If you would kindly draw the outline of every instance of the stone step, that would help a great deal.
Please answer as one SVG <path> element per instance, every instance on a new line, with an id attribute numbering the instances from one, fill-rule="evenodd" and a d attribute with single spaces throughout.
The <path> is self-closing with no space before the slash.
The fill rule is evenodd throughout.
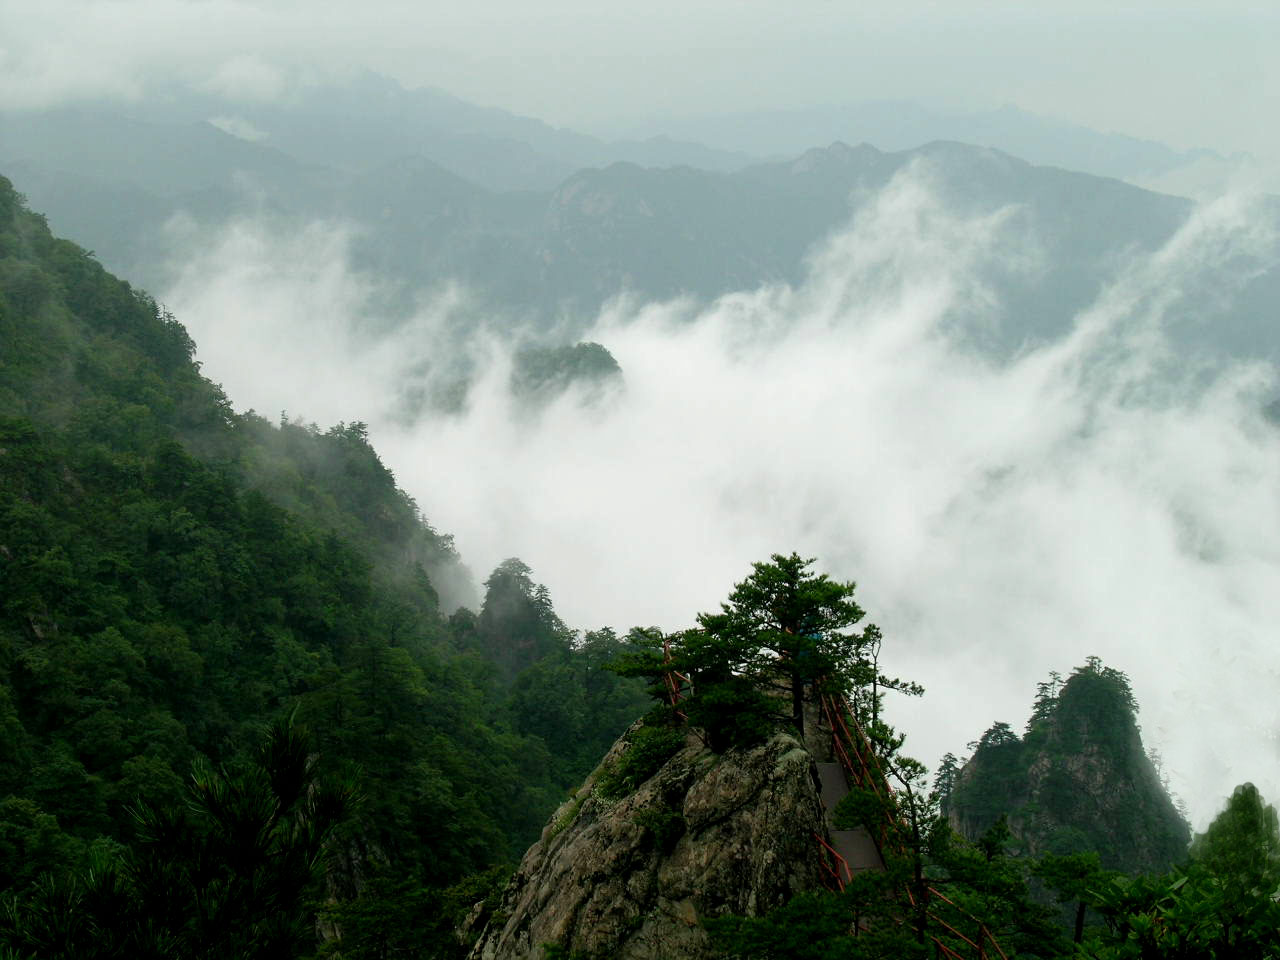
<path id="1" fill-rule="evenodd" d="M 843 769 L 838 763 L 817 762 L 817 766 L 820 782 L 822 804 L 829 815 L 841 799 L 847 794 L 849 789 Z"/>
<path id="2" fill-rule="evenodd" d="M 865 828 L 850 830 L 830 829 L 830 817 L 836 806 L 848 792 L 847 780 L 842 767 L 837 763 L 818 762 L 816 766 L 818 771 L 822 804 L 827 814 L 832 846 L 845 859 L 853 873 L 868 869 L 883 870 L 884 864 L 873 838 Z"/>
<path id="3" fill-rule="evenodd" d="M 830 830 L 831 842 L 836 851 L 846 860 L 852 873 L 868 870 L 884 870 L 884 864 L 876 844 L 868 831 L 861 827 L 853 830 Z"/>

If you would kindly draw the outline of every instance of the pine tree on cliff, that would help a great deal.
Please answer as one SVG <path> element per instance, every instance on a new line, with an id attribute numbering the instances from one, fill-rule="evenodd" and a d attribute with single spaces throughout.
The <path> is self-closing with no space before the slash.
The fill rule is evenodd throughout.
<path id="1" fill-rule="evenodd" d="M 865 613 L 853 598 L 855 583 L 835 581 L 810 569 L 815 561 L 793 554 L 773 554 L 769 562 L 754 562 L 751 575 L 736 585 L 719 612 L 699 614 L 696 628 L 667 636 L 654 629 L 633 631 L 629 638 L 630 650 L 610 667 L 620 675 L 649 678 L 651 695 L 664 702 L 671 696 L 665 678 L 680 675 L 692 681 L 693 697 L 681 700 L 680 709 L 692 725 L 706 730 L 714 749 L 760 741 L 780 722 L 790 722 L 803 734 L 804 685 L 820 678 L 831 689 L 877 700 L 879 689 L 901 689 L 916 693 L 914 686 L 878 674 L 879 631 L 873 624 L 854 632 Z M 787 693 L 788 710 L 780 716 L 775 691 Z"/>
<path id="2" fill-rule="evenodd" d="M 825 574 L 812 573 L 813 558 L 805 559 L 793 552 L 789 555 L 774 554 L 769 562 L 754 562 L 752 575 L 736 585 L 720 612 L 699 614 L 699 627 L 683 636 L 682 663 L 694 675 L 730 674 L 764 683 L 778 677 L 790 693 L 792 722 L 802 734 L 804 685 L 819 678 L 842 687 L 858 679 L 858 669 L 865 666 L 864 650 L 879 635 L 873 624 L 856 633 L 851 629 L 863 619 L 864 611 L 854 600 L 855 583 L 833 581 Z"/>

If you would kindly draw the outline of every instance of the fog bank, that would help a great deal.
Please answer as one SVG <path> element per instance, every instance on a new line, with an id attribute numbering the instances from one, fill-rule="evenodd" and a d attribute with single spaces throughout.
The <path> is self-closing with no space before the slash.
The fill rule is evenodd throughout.
<path id="1" fill-rule="evenodd" d="M 407 327 L 390 334 L 369 311 L 378 283 L 350 267 L 343 227 L 323 224 L 283 236 L 253 222 L 177 245 L 186 267 L 163 299 L 192 332 L 207 374 L 223 383 L 236 405 L 318 421 L 365 420 L 381 454 L 436 528 L 455 534 L 465 562 L 481 573 L 513 554 L 528 562 L 573 626 L 688 625 L 770 552 L 796 550 L 818 557 L 821 569 L 859 582 L 859 600 L 885 632 L 889 669 L 926 685 L 924 700 L 894 704 L 894 717 L 910 734 L 908 749 L 932 765 L 946 749 L 959 753 L 994 720 L 1023 725 L 1037 681 L 1095 654 L 1131 676 L 1148 745 L 1161 750 L 1173 784 L 1201 828 L 1237 782 L 1249 778 L 1275 800 L 1280 664 L 1280 435 L 1261 413 L 1275 391 L 1275 372 L 1263 366 L 1215 367 L 1169 351 L 1161 333 L 1162 315 L 1184 295 L 1210 289 L 1225 302 L 1258 264 L 1277 257 L 1277 239 L 1238 197 L 1203 206 L 1163 251 L 1117 265 L 1114 281 L 1065 338 L 998 363 L 974 352 L 957 332 L 1000 306 L 977 279 L 988 264 L 1035 272 L 1037 255 L 1015 208 L 976 222 L 955 217 L 936 200 L 925 168 L 900 177 L 839 236 L 814 255 L 806 284 L 741 292 L 712 303 L 614 304 L 588 337 L 607 345 L 624 370 L 625 387 L 596 405 L 570 393 L 540 411 L 514 401 L 507 390 L 511 339 L 480 333 L 472 341 L 481 372 L 463 414 L 403 423 L 405 383 L 429 384 L 446 326 L 467 315 L 465 296 L 448 290 Z"/>

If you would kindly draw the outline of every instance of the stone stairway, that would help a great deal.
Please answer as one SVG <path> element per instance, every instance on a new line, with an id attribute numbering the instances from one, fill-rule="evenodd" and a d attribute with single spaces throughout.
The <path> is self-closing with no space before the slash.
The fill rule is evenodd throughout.
<path id="1" fill-rule="evenodd" d="M 816 696 L 806 702 L 804 733 L 806 747 L 814 758 L 831 846 L 824 854 L 829 865 L 832 849 L 846 862 L 851 876 L 868 870 L 885 871 L 885 864 L 873 834 L 864 827 L 852 830 L 836 830 L 832 821 L 835 808 L 850 791 L 850 782 L 838 757 L 853 767 L 850 757 L 855 758 L 869 779 L 875 776 L 860 758 L 871 755 L 871 745 L 844 697 L 838 697 L 819 703 Z M 950 960 L 1007 960 L 1007 956 L 994 935 L 979 918 L 960 907 L 930 884 L 925 893 L 927 914 L 933 929 L 927 935 L 936 948 L 936 956 Z M 838 885 L 843 889 L 847 880 L 841 867 Z M 882 780 L 876 790 L 889 790 L 889 785 Z M 860 929 L 867 929 L 866 918 L 858 918 Z M 876 774 L 880 773 L 878 761 L 872 759 Z M 940 910 L 945 912 L 948 920 L 939 915 Z M 961 933 L 958 926 L 972 932 Z"/>
<path id="2" fill-rule="evenodd" d="M 853 830 L 838 830 L 832 825 L 831 818 L 836 805 L 849 791 L 846 776 L 839 763 L 832 762 L 817 762 L 821 791 L 821 798 L 826 814 L 832 846 L 844 858 L 853 874 L 866 870 L 884 870 L 884 861 L 870 833 L 863 826 Z"/>

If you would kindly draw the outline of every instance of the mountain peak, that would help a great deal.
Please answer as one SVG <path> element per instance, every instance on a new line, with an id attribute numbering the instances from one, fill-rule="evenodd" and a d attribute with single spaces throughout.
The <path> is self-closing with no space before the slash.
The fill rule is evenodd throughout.
<path id="1" fill-rule="evenodd" d="M 882 152 L 864 141 L 855 147 L 838 140 L 823 148 L 811 148 L 790 164 L 791 172 L 800 174 L 823 170 L 865 165 L 883 156 Z"/>

